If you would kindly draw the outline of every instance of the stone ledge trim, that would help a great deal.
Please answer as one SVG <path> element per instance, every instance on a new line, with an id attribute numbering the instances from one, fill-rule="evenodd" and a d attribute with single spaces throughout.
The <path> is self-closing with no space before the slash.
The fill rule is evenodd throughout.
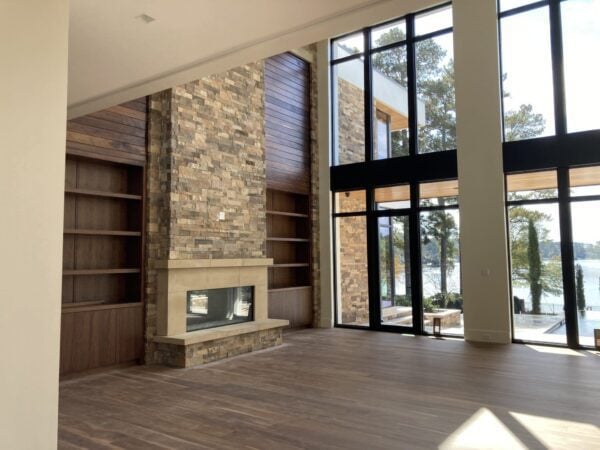
<path id="1" fill-rule="evenodd" d="M 152 338 L 155 343 L 162 343 L 185 346 L 216 340 L 239 335 L 257 332 L 270 329 L 281 328 L 289 326 L 289 320 L 271 319 L 256 321 L 231 325 L 194 331 L 177 335 L 169 336 L 156 336 Z"/>
<path id="2" fill-rule="evenodd" d="M 196 259 L 174 260 L 160 260 L 155 262 L 155 268 L 160 269 L 183 269 L 206 268 L 241 267 L 257 267 L 270 266 L 274 263 L 272 258 L 233 258 L 229 259 Z"/>

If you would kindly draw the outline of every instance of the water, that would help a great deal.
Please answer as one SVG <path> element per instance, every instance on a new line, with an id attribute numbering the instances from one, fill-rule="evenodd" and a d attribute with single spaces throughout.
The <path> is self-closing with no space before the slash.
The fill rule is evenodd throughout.
<path id="1" fill-rule="evenodd" d="M 575 263 L 582 266 L 584 282 L 584 289 L 586 300 L 586 306 L 591 308 L 595 311 L 600 311 L 600 260 L 587 259 L 585 260 L 576 260 Z M 424 297 L 429 297 L 439 291 L 440 281 L 440 274 L 439 267 L 435 267 L 423 266 L 423 291 Z M 563 310 L 563 298 L 562 294 L 557 296 L 546 295 L 542 297 L 541 307 L 543 313 L 553 313 L 560 314 Z M 448 292 L 460 292 L 460 264 L 457 262 L 452 272 L 448 274 Z M 513 295 L 525 300 L 525 305 L 527 309 L 531 309 L 531 301 L 528 287 L 513 287 Z M 404 278 L 401 276 L 396 279 L 396 291 L 399 293 L 404 293 Z"/>
<path id="2" fill-rule="evenodd" d="M 576 260 L 575 263 L 581 265 L 583 273 L 584 286 L 584 290 L 586 301 L 586 306 L 591 308 L 595 311 L 600 310 L 600 260 L 585 259 L 587 260 Z M 554 296 L 545 294 L 542 298 L 541 304 L 543 313 L 553 313 L 560 314 L 563 310 L 563 295 Z M 525 300 L 526 308 L 531 309 L 531 301 L 528 287 L 513 287 L 513 294 Z"/>

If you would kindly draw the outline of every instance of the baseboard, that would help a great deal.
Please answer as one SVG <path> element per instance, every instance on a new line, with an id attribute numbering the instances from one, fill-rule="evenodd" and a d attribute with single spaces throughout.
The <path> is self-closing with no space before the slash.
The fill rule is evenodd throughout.
<path id="1" fill-rule="evenodd" d="M 474 330 L 470 330 L 465 330 L 465 341 L 472 342 L 499 343 L 497 344 L 510 344 L 512 340 L 509 332 L 494 330 L 480 330 L 476 329 Z"/>

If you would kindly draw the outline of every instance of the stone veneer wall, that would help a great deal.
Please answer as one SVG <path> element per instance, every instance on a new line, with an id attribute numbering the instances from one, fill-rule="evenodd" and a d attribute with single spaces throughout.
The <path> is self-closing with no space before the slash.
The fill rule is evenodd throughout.
<path id="1" fill-rule="evenodd" d="M 320 325 L 321 315 L 321 296 L 320 265 L 320 244 L 319 221 L 319 159 L 318 136 L 318 112 L 317 67 L 316 63 L 317 57 L 317 52 L 316 43 L 303 48 L 312 55 L 313 61 L 310 65 L 310 101 L 311 107 L 310 112 L 311 140 L 311 226 L 312 235 L 311 264 L 313 286 L 312 292 L 313 304 L 313 322 L 314 326 Z"/>
<path id="2" fill-rule="evenodd" d="M 146 267 L 145 285 L 146 305 L 146 337 L 153 337 L 156 333 L 156 279 L 157 273 L 155 265 L 156 261 L 167 259 L 170 245 L 169 240 L 170 210 L 169 197 L 171 182 L 171 156 L 174 145 L 172 130 L 173 120 L 171 106 L 171 91 L 167 90 L 153 95 L 149 98 L 149 122 L 148 127 L 149 141 L 148 159 L 146 169 L 146 187 L 147 191 L 146 200 L 146 247 L 145 251 Z M 151 339 L 146 339 L 146 358 L 149 362 L 153 360 L 154 346 Z"/>
<path id="3" fill-rule="evenodd" d="M 155 363 L 175 367 L 191 367 L 216 361 L 226 358 L 269 348 L 282 344 L 282 331 L 280 327 L 275 329 L 263 330 L 253 333 L 248 333 L 212 341 L 203 342 L 187 346 L 187 347 L 161 343 L 157 344 Z"/>
<path id="4" fill-rule="evenodd" d="M 362 216 L 347 216 L 336 219 L 337 259 L 338 272 L 337 270 L 338 297 L 341 303 L 341 324 L 369 324 L 368 274 L 367 265 L 366 216 Z M 343 195 L 343 210 L 350 211 L 364 211 L 364 198 L 354 194 L 347 198 Z"/>
<path id="5" fill-rule="evenodd" d="M 156 332 L 156 263 L 159 259 L 266 258 L 266 177 L 264 155 L 264 93 L 263 62 L 258 62 L 239 67 L 222 74 L 212 76 L 152 95 L 150 102 L 150 148 L 147 175 L 147 246 L 146 295 L 147 299 L 146 342 L 146 361 L 159 363 L 152 339 Z M 219 220 L 219 213 L 224 213 L 224 220 Z"/>
<path id="6" fill-rule="evenodd" d="M 150 121 L 149 126 L 150 146 L 147 176 L 146 304 L 147 308 L 146 331 L 146 362 L 165 363 L 165 349 L 158 350 L 152 339 L 156 332 L 156 261 L 170 259 L 264 258 L 266 254 L 266 179 L 264 151 L 264 65 L 262 61 L 235 68 L 222 74 L 215 75 L 152 95 L 150 101 Z M 313 248 L 312 257 L 314 316 L 318 324 L 320 307 L 318 216 L 318 166 L 316 88 L 316 68 L 311 64 L 311 110 L 312 196 Z M 248 344 L 234 339 L 231 344 L 249 348 Z M 316 46 L 312 45 L 306 48 L 316 56 Z M 219 212 L 225 212 L 225 220 L 218 221 Z"/>
<path id="7" fill-rule="evenodd" d="M 338 78 L 337 85 L 337 100 L 338 128 L 337 133 L 338 149 L 337 147 L 339 164 L 346 164 L 364 161 L 365 150 L 364 109 L 364 91 L 344 79 Z"/>
<path id="8" fill-rule="evenodd" d="M 172 90 L 175 146 L 171 160 L 171 191 L 170 202 L 171 214 L 169 259 L 240 258 L 263 258 L 266 254 L 266 178 L 264 154 L 264 94 L 263 63 L 259 62 L 234 69 L 226 73 L 177 87 Z M 217 219 L 222 211 L 225 216 L 224 220 Z"/>

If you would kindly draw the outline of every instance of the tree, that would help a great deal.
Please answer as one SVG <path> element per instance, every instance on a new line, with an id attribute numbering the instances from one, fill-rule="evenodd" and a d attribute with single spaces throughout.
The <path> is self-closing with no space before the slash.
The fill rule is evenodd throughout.
<path id="1" fill-rule="evenodd" d="M 531 217 L 528 221 L 528 243 L 527 254 L 529 270 L 528 276 L 529 280 L 530 292 L 532 304 L 532 314 L 541 314 L 542 280 L 542 265 L 539 248 L 539 243 L 537 230 Z"/>
<path id="2" fill-rule="evenodd" d="M 506 141 L 512 141 L 533 138 L 542 134 L 545 128 L 545 121 L 542 114 L 537 113 L 533 113 L 533 108 L 531 104 L 524 105 L 523 103 L 517 111 L 508 111 L 505 115 L 504 125 L 505 127 L 505 137 Z"/>
<path id="3" fill-rule="evenodd" d="M 549 241 L 548 236 L 549 230 L 543 225 L 551 219 L 548 214 L 522 206 L 511 206 L 509 210 L 509 225 L 512 278 L 514 286 L 529 287 L 533 307 L 531 312 L 535 314 L 541 313 L 541 298 L 544 294 L 553 295 L 558 295 L 562 293 L 562 275 L 559 255 L 555 256 L 546 260 L 542 260 L 540 247 Z"/>
<path id="4" fill-rule="evenodd" d="M 434 210 L 422 216 L 421 223 L 421 234 L 424 244 L 437 243 L 436 263 L 440 266 L 440 290 L 442 302 L 441 307 L 445 307 L 448 291 L 447 280 L 449 275 L 454 268 L 454 261 L 457 255 L 458 245 L 458 228 L 456 223 L 452 214 L 444 210 Z M 445 198 L 438 198 L 438 204 L 443 207 L 445 203 Z"/>
<path id="5" fill-rule="evenodd" d="M 586 306 L 586 302 L 584 288 L 584 283 L 583 270 L 581 265 L 577 263 L 576 268 L 576 296 L 577 306 L 579 311 L 585 311 Z"/>
<path id="6" fill-rule="evenodd" d="M 426 123 L 420 125 L 418 133 L 419 153 L 426 153 L 456 148 L 456 112 L 454 88 L 454 65 L 452 59 L 445 60 L 448 52 L 432 38 L 416 43 L 417 96 L 425 105 Z M 534 113 L 532 104 L 521 104 L 519 109 L 506 111 L 504 123 L 507 141 L 530 138 L 541 135 L 545 128 L 545 121 L 542 114 Z M 404 87 L 408 87 L 407 62 L 407 54 L 405 46 L 377 53 L 373 56 L 373 69 Z M 392 156 L 408 156 L 408 130 L 398 130 L 392 133 Z M 376 43 L 377 47 L 404 40 L 406 35 L 400 30 L 395 28 L 380 36 Z M 509 93 L 504 92 L 505 98 L 511 97 Z"/>

